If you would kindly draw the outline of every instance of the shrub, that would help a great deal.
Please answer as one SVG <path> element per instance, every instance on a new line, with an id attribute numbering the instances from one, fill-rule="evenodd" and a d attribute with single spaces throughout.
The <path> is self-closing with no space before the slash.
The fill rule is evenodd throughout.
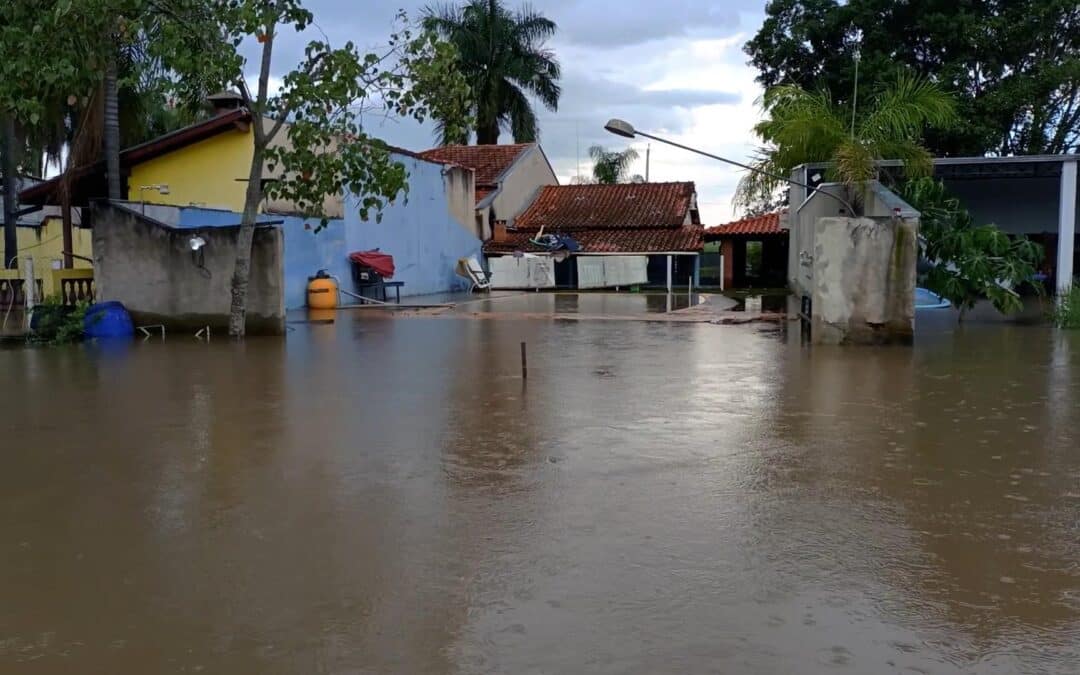
<path id="1" fill-rule="evenodd" d="M 1080 329 L 1080 285 L 1073 285 L 1069 291 L 1056 299 L 1056 303 L 1050 313 L 1050 317 L 1053 323 L 1060 328 L 1071 329 Z"/>
<path id="2" fill-rule="evenodd" d="M 31 341 L 49 344 L 65 344 L 82 340 L 84 335 L 84 318 L 90 303 L 81 303 L 75 306 L 64 305 L 57 297 L 47 298 L 42 304 L 34 306 L 33 312 Z"/>
<path id="3" fill-rule="evenodd" d="M 908 181 L 903 190 L 903 198 L 920 211 L 920 237 L 924 255 L 931 265 L 923 282 L 931 290 L 952 303 L 959 312 L 959 320 L 982 298 L 987 298 L 1000 313 L 1007 314 L 1022 309 L 1022 301 L 1016 289 L 1032 280 L 1044 255 L 1043 247 L 1022 236 L 1010 237 L 992 224 L 977 225 L 968 211 L 962 207 L 957 199 L 948 194 L 942 183 L 930 177 Z"/>

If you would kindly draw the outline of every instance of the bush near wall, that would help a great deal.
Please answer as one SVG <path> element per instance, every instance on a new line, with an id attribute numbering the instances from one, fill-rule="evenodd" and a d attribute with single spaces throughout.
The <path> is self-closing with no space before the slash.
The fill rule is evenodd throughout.
<path id="1" fill-rule="evenodd" d="M 1058 297 L 1055 305 L 1050 314 L 1052 322 L 1060 328 L 1071 329 L 1080 329 L 1080 285 L 1074 285 L 1068 292 Z"/>

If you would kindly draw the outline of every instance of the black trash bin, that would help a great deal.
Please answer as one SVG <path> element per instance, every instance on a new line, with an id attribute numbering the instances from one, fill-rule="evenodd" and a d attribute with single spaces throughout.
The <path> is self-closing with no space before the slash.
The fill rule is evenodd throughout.
<path id="1" fill-rule="evenodd" d="M 370 266 L 352 260 L 351 268 L 354 285 L 358 294 L 364 297 L 383 301 L 385 297 L 384 277 L 378 272 Z"/>

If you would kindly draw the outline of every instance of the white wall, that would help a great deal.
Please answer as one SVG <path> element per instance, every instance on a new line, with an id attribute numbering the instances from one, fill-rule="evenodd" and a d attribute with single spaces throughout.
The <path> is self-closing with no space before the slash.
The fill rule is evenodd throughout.
<path id="1" fill-rule="evenodd" d="M 542 186 L 558 184 L 558 180 L 539 146 L 532 147 L 520 156 L 502 179 L 501 189 L 493 199 L 489 213 L 489 221 L 498 220 L 509 220 L 520 214 L 533 200 L 536 194 Z M 484 234 L 485 240 L 491 236 L 490 230 Z"/>

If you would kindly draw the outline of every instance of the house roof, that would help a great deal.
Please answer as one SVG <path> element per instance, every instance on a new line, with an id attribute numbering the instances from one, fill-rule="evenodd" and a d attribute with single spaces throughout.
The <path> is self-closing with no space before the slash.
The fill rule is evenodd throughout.
<path id="1" fill-rule="evenodd" d="M 497 189 L 501 178 L 522 154 L 536 145 L 535 143 L 500 145 L 454 145 L 444 146 L 420 152 L 420 156 L 428 160 L 455 164 L 473 169 L 475 173 L 476 199 L 477 204 Z"/>
<path id="2" fill-rule="evenodd" d="M 681 227 L 690 214 L 691 222 L 698 223 L 695 199 L 695 188 L 693 182 L 672 182 L 668 183 L 640 183 L 609 185 L 602 184 L 584 185 L 544 186 L 530 206 L 514 220 L 514 228 L 522 230 L 539 230 L 542 226 L 550 233 L 599 228 L 619 229 Z"/>
<path id="3" fill-rule="evenodd" d="M 780 224 L 782 211 L 768 213 L 749 217 L 706 229 L 705 234 L 709 236 L 747 236 L 778 235 L 784 232 Z"/>
<path id="4" fill-rule="evenodd" d="M 548 234 L 567 233 L 580 244 L 582 253 L 638 253 L 691 252 L 701 250 L 704 230 L 698 219 L 695 201 L 695 188 L 692 182 L 604 185 L 543 186 L 531 205 L 513 221 L 514 226 L 502 241 L 488 240 L 484 245 L 484 253 L 544 252 L 548 249 L 530 243 L 542 227 Z"/>
<path id="5" fill-rule="evenodd" d="M 243 129 L 251 120 L 251 113 L 245 109 L 236 109 L 207 119 L 123 150 L 120 154 L 121 167 L 128 167 L 154 158 L 233 129 Z M 88 196 L 103 196 L 89 194 L 99 190 L 105 168 L 104 161 L 71 169 L 72 191 L 72 204 L 83 204 Z M 19 198 L 21 203 L 36 205 L 49 203 L 59 187 L 62 176 L 41 182 L 21 192 Z"/>
<path id="6" fill-rule="evenodd" d="M 703 229 L 700 225 L 692 224 L 672 227 L 597 228 L 574 231 L 571 236 L 580 244 L 583 253 L 638 253 L 693 252 L 702 250 Z M 483 252 L 490 254 L 506 254 L 518 251 L 533 253 L 548 252 L 546 248 L 532 244 L 529 240 L 537 235 L 535 231 L 509 230 L 505 240 L 498 242 L 490 240 L 484 243 Z"/>

